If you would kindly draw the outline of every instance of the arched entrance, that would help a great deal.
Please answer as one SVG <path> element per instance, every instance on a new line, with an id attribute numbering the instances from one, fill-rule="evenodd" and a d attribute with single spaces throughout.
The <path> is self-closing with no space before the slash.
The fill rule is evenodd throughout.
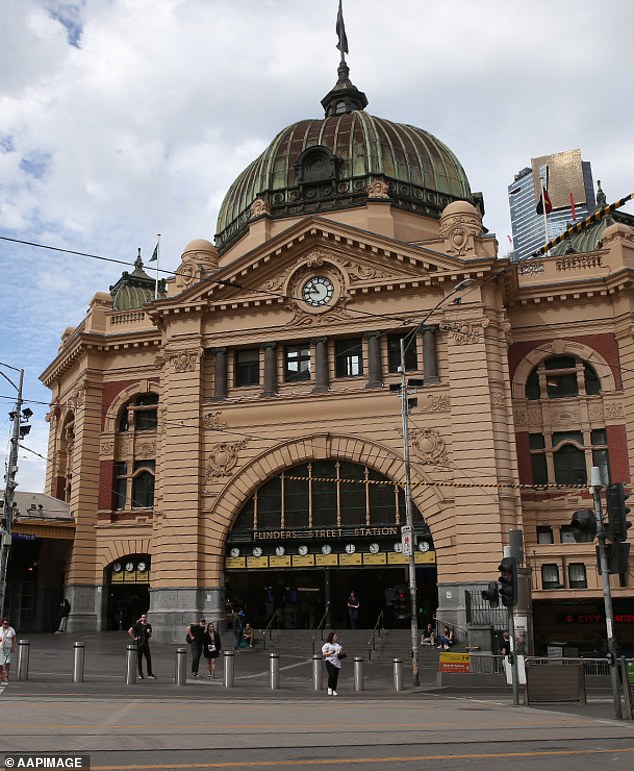
<path id="1" fill-rule="evenodd" d="M 108 597 L 106 621 L 106 630 L 127 630 L 138 619 L 141 614 L 149 609 L 149 591 L 151 563 L 149 554 L 132 554 L 120 558 L 111 563 L 106 569 L 106 584 L 108 588 Z"/>
<path id="2" fill-rule="evenodd" d="M 409 625 L 409 606 L 399 598 L 407 583 L 407 560 L 401 551 L 401 527 L 405 522 L 405 501 L 402 489 L 386 476 L 368 465 L 341 460 L 310 460 L 285 469 L 259 487 L 243 506 L 227 538 L 225 560 L 225 582 L 228 600 L 245 608 L 249 619 L 255 626 L 264 626 L 277 609 L 281 625 L 287 628 L 314 628 L 329 604 L 329 623 L 340 627 L 346 624 L 346 601 L 351 589 L 355 591 L 361 601 L 359 626 L 372 627 L 383 609 L 387 626 Z M 418 543 L 416 555 L 420 621 L 430 620 L 437 606 L 435 551 L 431 534 L 419 511 L 414 509 L 414 522 Z"/>

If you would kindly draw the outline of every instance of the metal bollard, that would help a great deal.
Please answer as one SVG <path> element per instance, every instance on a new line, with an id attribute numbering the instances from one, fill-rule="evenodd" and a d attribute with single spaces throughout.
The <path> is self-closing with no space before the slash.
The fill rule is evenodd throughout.
<path id="1" fill-rule="evenodd" d="M 30 653 L 30 641 L 26 640 L 19 640 L 17 650 L 17 680 L 28 680 L 29 661 Z"/>
<path id="2" fill-rule="evenodd" d="M 126 685 L 135 684 L 137 675 L 137 648 L 135 644 L 128 644 L 126 647 Z"/>
<path id="3" fill-rule="evenodd" d="M 354 666 L 353 673 L 354 691 L 364 691 L 364 661 L 362 657 L 354 657 Z"/>
<path id="4" fill-rule="evenodd" d="M 270 686 L 271 690 L 279 689 L 280 685 L 280 659 L 279 655 L 275 653 L 270 653 Z"/>
<path id="5" fill-rule="evenodd" d="M 234 688 L 234 651 L 230 650 L 223 651 L 224 659 L 224 688 Z"/>
<path id="6" fill-rule="evenodd" d="M 178 647 L 176 651 L 175 680 L 176 686 L 186 686 L 187 657 L 187 648 Z"/>
<path id="7" fill-rule="evenodd" d="M 402 660 L 394 657 L 393 662 L 393 678 L 394 690 L 398 692 L 403 690 L 403 679 L 402 664 Z"/>
<path id="8" fill-rule="evenodd" d="M 85 645 L 83 642 L 75 641 L 74 646 L 73 674 L 72 678 L 74 683 L 83 682 L 84 678 Z"/>
<path id="9" fill-rule="evenodd" d="M 313 676 L 313 687 L 315 691 L 323 690 L 323 656 L 315 654 L 312 658 L 313 662 L 313 668 L 312 672 Z"/>

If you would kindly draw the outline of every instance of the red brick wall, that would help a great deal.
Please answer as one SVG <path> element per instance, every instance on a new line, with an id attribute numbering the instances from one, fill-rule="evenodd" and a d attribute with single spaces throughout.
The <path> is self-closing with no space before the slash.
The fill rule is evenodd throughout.
<path id="1" fill-rule="evenodd" d="M 100 461 L 99 492 L 99 499 L 98 508 L 101 510 L 112 510 L 113 479 L 114 475 L 114 460 Z"/>

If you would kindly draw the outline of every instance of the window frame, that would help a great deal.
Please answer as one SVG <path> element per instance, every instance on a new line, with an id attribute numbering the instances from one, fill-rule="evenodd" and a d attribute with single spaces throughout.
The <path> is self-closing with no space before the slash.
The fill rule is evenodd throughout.
<path id="1" fill-rule="evenodd" d="M 560 577 L 560 566 L 556 563 L 542 563 L 541 568 L 542 589 L 545 590 L 561 589 L 562 588 Z M 548 582 L 545 577 L 547 570 L 555 571 L 557 579 L 556 582 L 549 580 Z"/>
<path id="2" fill-rule="evenodd" d="M 568 575 L 568 587 L 571 589 L 588 589 L 587 574 L 587 569 L 585 563 L 579 562 L 574 563 L 569 563 L 567 567 Z M 573 579 L 572 574 L 573 568 L 578 569 L 583 572 L 583 578 L 577 578 Z"/>
<path id="3" fill-rule="evenodd" d="M 234 386 L 237 388 L 260 386 L 260 349 L 253 347 L 251 348 L 239 348 L 234 351 Z M 241 360 L 241 359 L 251 354 L 252 359 Z"/>
<path id="4" fill-rule="evenodd" d="M 358 337 L 342 338 L 335 339 L 335 378 L 351 378 L 362 377 L 364 373 L 363 348 L 363 338 L 359 335 Z"/>

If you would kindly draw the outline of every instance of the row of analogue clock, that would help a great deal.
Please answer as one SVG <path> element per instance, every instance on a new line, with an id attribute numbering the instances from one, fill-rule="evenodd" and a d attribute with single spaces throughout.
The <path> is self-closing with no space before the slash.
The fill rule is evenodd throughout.
<path id="1" fill-rule="evenodd" d="M 354 543 L 345 544 L 344 551 L 348 554 L 352 554 L 358 551 Z M 306 556 L 309 552 L 309 547 L 306 545 L 301 545 L 297 547 L 297 553 L 301 556 Z M 287 549 L 282 545 L 275 547 L 275 556 L 281 556 L 287 555 Z M 430 544 L 426 541 L 421 541 L 418 545 L 418 550 L 424 553 L 430 549 Z M 370 553 L 375 554 L 381 552 L 381 547 L 376 543 L 371 543 L 368 548 Z M 321 548 L 321 553 L 327 555 L 332 553 L 332 546 L 329 544 L 324 544 Z M 259 557 L 263 555 L 263 549 L 258 546 L 252 548 L 252 556 Z M 234 558 L 241 556 L 241 550 L 237 547 L 232 547 L 230 551 L 230 556 Z M 402 545 L 400 541 L 393 544 L 393 551 L 397 553 L 402 552 Z"/>

